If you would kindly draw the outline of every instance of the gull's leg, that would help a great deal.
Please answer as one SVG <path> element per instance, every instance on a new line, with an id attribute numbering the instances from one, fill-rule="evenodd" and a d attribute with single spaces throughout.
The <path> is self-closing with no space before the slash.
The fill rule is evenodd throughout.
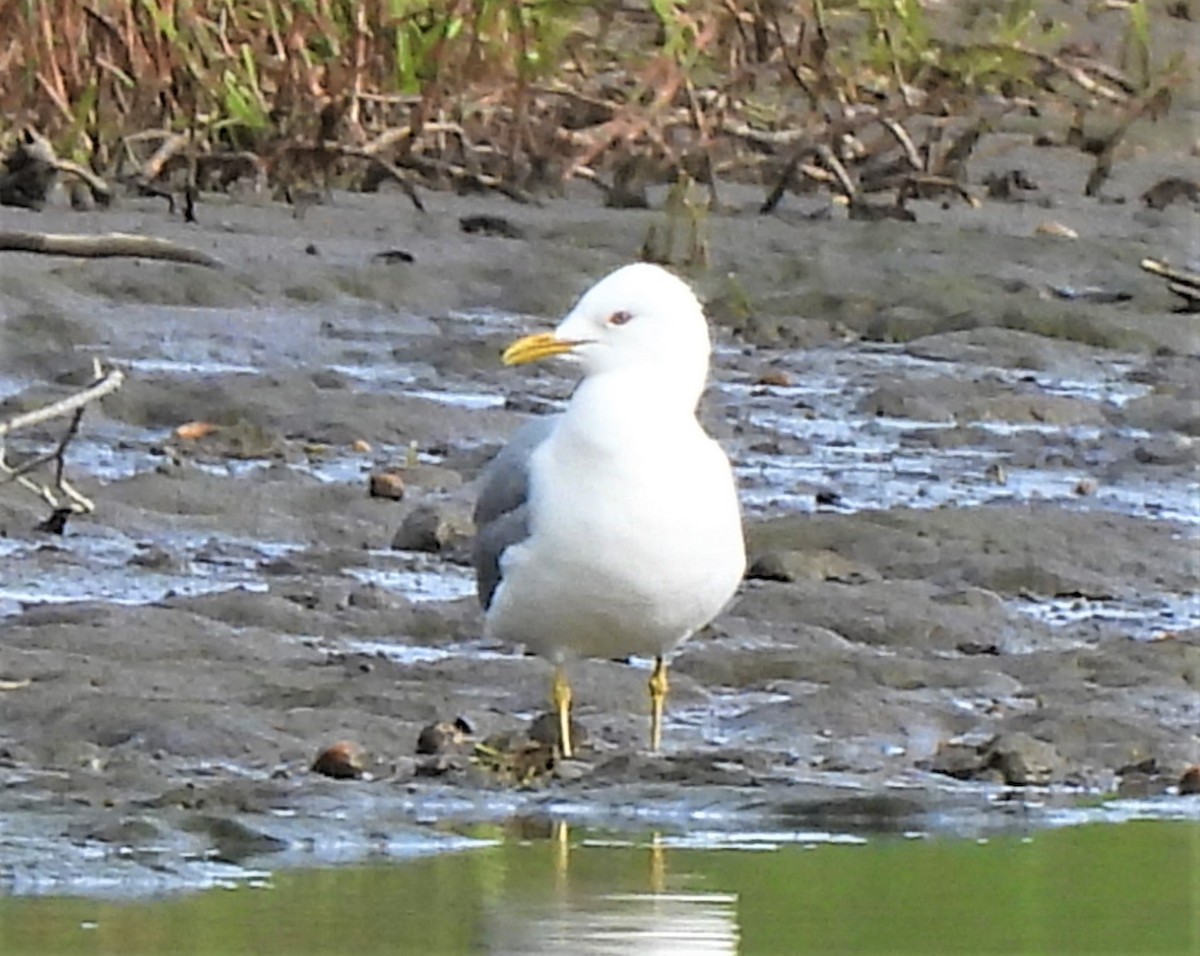
<path id="1" fill-rule="evenodd" d="M 656 894 L 666 893 L 666 867 L 665 852 L 660 833 L 656 831 L 652 836 L 650 847 L 650 892 Z"/>
<path id="2" fill-rule="evenodd" d="M 555 852 L 554 869 L 556 886 L 565 893 L 569 872 L 569 855 L 570 849 L 569 826 L 565 821 L 557 820 L 552 824 L 551 837 L 554 844 Z"/>
<path id="3" fill-rule="evenodd" d="M 570 730 L 570 710 L 572 694 L 566 675 L 561 665 L 555 664 L 552 686 L 552 700 L 559 722 L 561 752 L 564 759 L 571 759 L 573 755 Z"/>
<path id="4" fill-rule="evenodd" d="M 652 674 L 649 680 L 649 689 L 651 701 L 651 716 L 650 747 L 651 751 L 657 752 L 660 748 L 665 701 L 669 687 L 666 662 L 662 656 L 657 656 Z"/>

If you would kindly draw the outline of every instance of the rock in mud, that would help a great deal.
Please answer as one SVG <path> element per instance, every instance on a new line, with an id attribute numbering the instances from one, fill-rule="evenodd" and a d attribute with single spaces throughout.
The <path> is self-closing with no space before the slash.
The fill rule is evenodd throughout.
<path id="1" fill-rule="evenodd" d="M 1183 773 L 1178 784 L 1178 788 L 1180 795 L 1200 795 L 1200 766 L 1192 766 Z"/>
<path id="2" fill-rule="evenodd" d="M 1130 799 L 1144 799 L 1168 793 L 1174 779 L 1156 759 L 1152 757 L 1134 764 L 1124 766 L 1117 771 L 1118 781 L 1116 793 L 1119 797 Z"/>
<path id="3" fill-rule="evenodd" d="M 1011 786 L 1041 785 L 1063 779 L 1064 760 L 1053 745 L 1024 733 L 1006 733 L 993 738 L 984 748 L 981 755 L 987 767 L 998 771 L 1004 783 Z"/>
<path id="4" fill-rule="evenodd" d="M 464 556 L 473 532 L 473 525 L 463 504 L 455 502 L 423 503 L 407 515 L 392 539 L 392 549 Z"/>
<path id="5" fill-rule="evenodd" d="M 774 551 L 763 554 L 755 559 L 748 573 L 751 578 L 784 582 L 794 582 L 800 580 L 826 580 L 850 583 L 878 579 L 878 574 L 871 568 L 849 560 L 827 548 L 813 551 Z"/>
<path id="6" fill-rule="evenodd" d="M 471 726 L 463 717 L 457 717 L 452 721 L 439 721 L 428 725 L 421 730 L 416 743 L 416 754 L 421 755 L 435 755 L 460 750 L 474 731 Z"/>
<path id="7" fill-rule="evenodd" d="M 366 753 L 360 745 L 351 741 L 340 741 L 320 751 L 311 766 L 313 772 L 336 779 L 359 779 L 365 774 Z"/>
<path id="8" fill-rule="evenodd" d="M 369 495 L 373 498 L 381 498 L 393 500 L 402 500 L 405 494 L 405 484 L 403 478 L 398 472 L 389 470 L 372 472 L 369 478 Z"/>
<path id="9" fill-rule="evenodd" d="M 927 766 L 931 771 L 964 780 L 996 781 L 1011 786 L 1043 785 L 1064 779 L 1065 762 L 1053 745 L 1024 733 L 1017 732 L 998 735 L 978 746 L 957 742 L 943 743 Z"/>

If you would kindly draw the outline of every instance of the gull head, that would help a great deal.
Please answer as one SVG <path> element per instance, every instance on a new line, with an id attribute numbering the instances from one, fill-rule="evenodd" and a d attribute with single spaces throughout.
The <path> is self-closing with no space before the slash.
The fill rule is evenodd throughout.
<path id="1" fill-rule="evenodd" d="M 587 376 L 617 371 L 646 370 L 665 378 L 675 377 L 673 373 L 692 381 L 698 377 L 701 389 L 707 371 L 711 348 L 707 322 L 697 298 L 686 283 L 663 268 L 647 263 L 635 263 L 617 269 L 591 287 L 553 332 L 528 336 L 513 343 L 503 354 L 505 364 L 518 365 L 560 355 L 579 365 Z"/>

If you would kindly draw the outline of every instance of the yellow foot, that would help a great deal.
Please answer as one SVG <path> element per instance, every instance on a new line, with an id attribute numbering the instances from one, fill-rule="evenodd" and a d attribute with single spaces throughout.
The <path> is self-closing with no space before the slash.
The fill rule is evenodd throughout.
<path id="1" fill-rule="evenodd" d="M 570 710 L 572 698 L 572 692 L 565 674 L 561 666 L 556 665 L 552 685 L 552 700 L 559 723 L 561 755 L 566 759 L 571 759 L 573 755 L 570 727 Z"/>
<path id="2" fill-rule="evenodd" d="M 657 752 L 660 748 L 665 701 L 669 688 L 669 684 L 667 676 L 667 667 L 663 657 L 659 656 L 655 658 L 655 666 L 649 681 L 649 688 L 651 705 L 650 751 Z"/>

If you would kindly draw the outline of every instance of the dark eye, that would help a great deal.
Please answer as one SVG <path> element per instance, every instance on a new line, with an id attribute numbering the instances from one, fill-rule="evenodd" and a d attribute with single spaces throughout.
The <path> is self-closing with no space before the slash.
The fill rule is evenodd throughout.
<path id="1" fill-rule="evenodd" d="M 620 326 L 628 323 L 633 317 L 630 312 L 622 310 L 616 312 L 611 315 L 608 321 L 610 325 Z"/>

